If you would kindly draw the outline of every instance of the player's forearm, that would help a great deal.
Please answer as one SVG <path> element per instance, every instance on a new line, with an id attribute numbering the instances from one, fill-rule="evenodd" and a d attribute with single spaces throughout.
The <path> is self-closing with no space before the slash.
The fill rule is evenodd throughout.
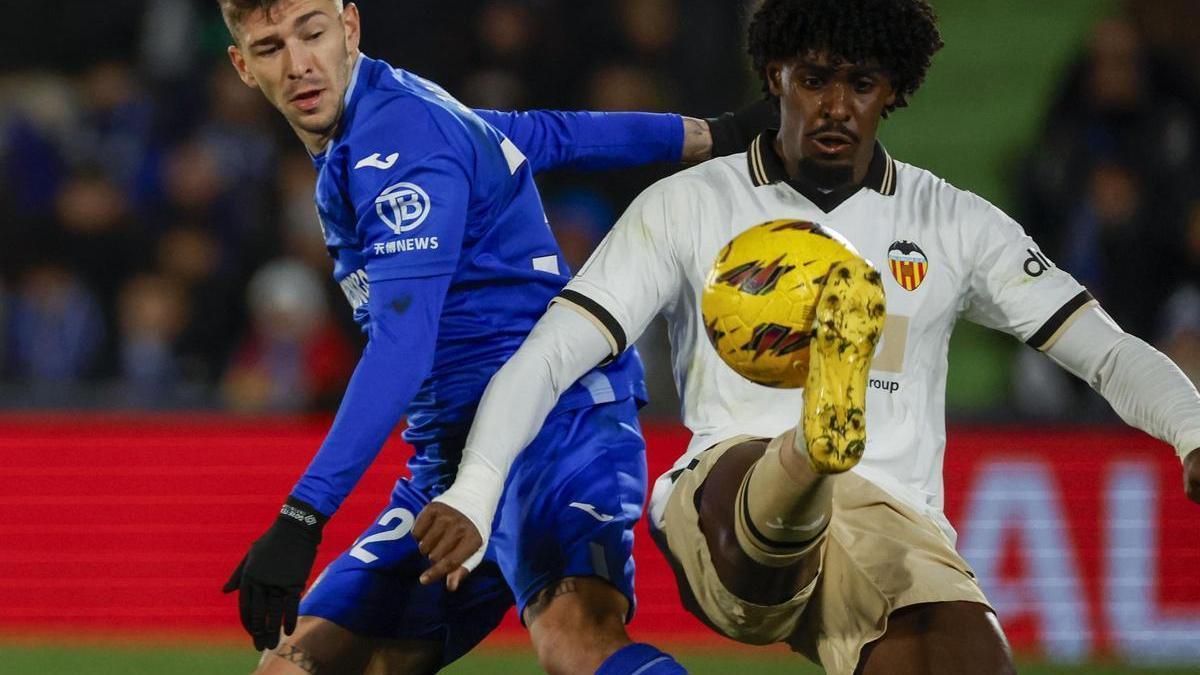
<path id="1" fill-rule="evenodd" d="M 1164 355 L 1136 337 L 1128 336 L 1114 351 L 1102 369 L 1099 391 L 1125 421 L 1172 445 L 1181 459 L 1200 445 L 1200 399 L 1195 388 L 1178 367 Z"/>
<path id="2" fill-rule="evenodd" d="M 1182 459 L 1200 446 L 1200 396 L 1192 384 L 1173 362 L 1145 342 L 1122 331 L 1098 307 L 1085 310 L 1048 351 L 1049 355 L 1062 366 L 1083 379 L 1105 398 L 1122 419 L 1128 423 L 1172 445 Z"/>
<path id="3" fill-rule="evenodd" d="M 571 309 L 554 304 L 536 325 L 521 347 L 493 377 L 485 391 L 471 428 L 455 483 L 437 500 L 465 514 L 486 538 L 510 467 L 520 452 L 536 437 L 562 392 L 599 363 L 611 353 L 608 341 L 589 321 Z"/>
<path id="4" fill-rule="evenodd" d="M 412 374 L 398 372 L 397 365 L 404 362 L 403 351 L 372 341 L 365 350 L 353 375 L 332 426 L 321 448 L 292 492 L 292 496 L 311 504 L 325 515 L 332 515 L 352 490 L 376 456 L 399 421 L 407 404 L 416 393 L 420 380 Z"/>
<path id="5" fill-rule="evenodd" d="M 394 290 L 398 282 L 376 283 L 372 286 L 372 318 L 369 341 L 350 381 L 332 426 L 322 446 L 290 495 L 313 506 L 326 516 L 333 514 L 377 456 L 431 369 L 438 317 L 446 283 L 441 277 L 406 282 L 403 294 Z M 408 308 L 405 316 L 379 309 L 405 302 Z"/>
<path id="6" fill-rule="evenodd" d="M 709 122 L 695 118 L 683 117 L 684 137 L 681 161 L 688 164 L 701 163 L 713 157 L 713 138 Z"/>

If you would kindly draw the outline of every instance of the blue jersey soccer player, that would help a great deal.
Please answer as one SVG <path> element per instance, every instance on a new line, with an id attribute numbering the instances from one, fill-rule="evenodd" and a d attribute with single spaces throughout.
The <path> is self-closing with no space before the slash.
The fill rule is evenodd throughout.
<path id="1" fill-rule="evenodd" d="M 263 658 L 261 672 L 359 671 L 372 660 L 371 672 L 431 672 L 462 655 L 491 631 L 515 600 L 545 667 L 552 672 L 654 673 L 683 672 L 673 659 L 652 647 L 631 643 L 623 627 L 633 608 L 632 525 L 640 515 L 645 489 L 644 450 L 635 411 L 644 394 L 639 361 L 633 353 L 593 371 L 564 394 L 544 429 L 512 470 L 502 495 L 496 485 L 500 514 L 479 569 L 457 588 L 420 583 L 422 574 L 445 551 L 421 550 L 410 532 L 417 514 L 453 481 L 472 416 L 488 380 L 514 351 L 568 278 L 532 178 L 535 171 L 566 165 L 594 168 L 705 157 L 729 136 L 729 118 L 713 125 L 672 115 L 561 113 L 506 114 L 470 111 L 429 81 L 360 54 L 358 9 L 339 0 L 219 0 L 234 39 L 230 57 L 246 84 L 259 88 L 305 143 L 318 170 L 317 205 L 336 277 L 369 339 L 328 436 L 271 528 L 255 542 L 225 588 L 238 591 L 242 621 L 259 649 L 275 649 L 281 630 L 292 637 Z M 409 462 L 412 478 L 399 480 L 387 507 L 353 547 L 333 562 L 300 604 L 324 523 L 345 499 L 404 413 L 415 455 Z"/>

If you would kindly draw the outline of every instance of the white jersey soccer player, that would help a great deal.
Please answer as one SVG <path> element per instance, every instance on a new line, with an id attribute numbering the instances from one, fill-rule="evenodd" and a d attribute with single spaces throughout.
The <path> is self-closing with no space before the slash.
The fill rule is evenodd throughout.
<path id="1" fill-rule="evenodd" d="M 1173 445 L 1187 466 L 1190 496 L 1199 502 L 1200 396 L 1174 364 L 1139 339 L 1124 333 L 1076 280 L 1049 260 L 1018 224 L 988 202 L 916 167 L 893 160 L 874 138 L 883 115 L 907 104 L 941 44 L 932 11 L 924 0 L 764 0 L 751 22 L 749 45 L 757 68 L 781 106 L 781 129 L 763 134 L 744 155 L 711 161 L 661 181 L 641 194 L 489 385 L 475 417 L 455 484 L 439 498 L 484 532 L 491 524 L 499 487 L 513 458 L 534 436 L 560 393 L 600 361 L 621 354 L 659 313 L 667 320 L 684 424 L 694 433 L 686 452 L 653 488 L 651 530 L 676 574 L 685 608 L 723 635 L 748 644 L 785 643 L 834 673 L 963 672 L 994 674 L 1015 672 L 1010 651 L 972 570 L 954 549 L 954 532 L 943 512 L 944 406 L 948 343 L 960 317 L 1014 335 L 1091 384 L 1126 421 Z M 865 400 L 867 445 L 859 464 L 837 476 L 819 466 L 809 415 L 798 425 L 806 396 L 825 397 L 825 389 L 787 391 L 756 385 L 734 373 L 710 346 L 699 303 L 717 253 L 737 234 L 760 223 L 783 219 L 815 222 L 841 235 L 877 266 L 885 288 L 887 314 L 869 372 L 845 384 L 846 398 Z M 822 339 L 836 322 L 820 321 L 814 334 L 811 365 L 850 363 Z M 874 318 L 864 311 L 841 325 L 869 325 Z M 824 295 L 842 292 L 830 281 Z"/>
<path id="2" fill-rule="evenodd" d="M 819 205 L 833 206 L 840 195 L 804 194 L 789 183 L 769 132 L 755 141 L 747 154 L 710 161 L 669 178 L 645 191 L 555 301 L 584 313 L 605 333 L 615 353 L 638 338 L 656 314 L 666 317 L 672 349 L 673 372 L 681 395 L 683 421 L 693 435 L 686 451 L 655 485 L 651 505 L 652 520 L 660 529 L 672 478 L 709 446 L 739 435 L 774 437 L 795 426 L 804 390 L 782 390 L 754 384 L 728 368 L 709 344 L 699 307 L 707 273 L 721 248 L 744 229 L 775 218 L 816 222 L 841 234 L 881 270 L 886 285 L 888 318 L 872 367 L 868 390 L 867 449 L 854 471 L 933 520 L 953 541 L 954 531 L 943 512 L 942 461 L 946 437 L 944 406 L 949 338 L 959 317 L 1014 335 L 1088 381 L 1108 385 L 1101 356 L 1110 342 L 1121 341 L 1120 349 L 1141 356 L 1146 367 L 1162 371 L 1166 382 L 1174 381 L 1174 366 L 1132 336 L 1124 335 L 1073 276 L 1054 265 L 1015 221 L 985 200 L 916 167 L 893 160 L 879 144 L 863 189 L 825 213 Z M 1179 411 L 1195 394 L 1183 386 L 1169 404 L 1156 410 L 1128 392 L 1101 389 L 1127 420 L 1173 445 L 1182 455 L 1200 446 L 1200 417 L 1180 421 Z M 1106 338 L 1090 345 L 1085 337 Z"/>
<path id="3" fill-rule="evenodd" d="M 541 425 L 537 411 L 571 381 L 559 375 L 593 366 L 597 347 L 613 357 L 634 342 L 659 313 L 667 319 L 674 377 L 681 396 L 683 422 L 693 434 L 686 451 L 654 485 L 650 508 L 652 527 L 669 532 L 666 513 L 676 480 L 704 451 L 736 439 L 778 437 L 796 426 L 804 392 L 757 386 L 729 369 L 709 343 L 699 305 L 707 274 L 721 248 L 744 229 L 775 218 L 816 222 L 841 234 L 880 269 L 886 286 L 888 314 L 882 339 L 875 354 L 867 395 L 867 449 L 852 472 L 929 521 L 951 544 L 956 536 L 944 513 L 942 465 L 946 437 L 944 408 L 948 344 L 954 325 L 961 317 L 1014 335 L 1097 388 L 1125 420 L 1174 446 L 1181 456 L 1200 446 L 1200 398 L 1173 364 L 1142 341 L 1121 331 L 1073 276 L 1054 265 L 1016 222 L 990 203 L 919 168 L 893 160 L 879 144 L 862 188 L 850 196 L 802 192 L 787 177 L 768 131 L 745 154 L 713 160 L 663 180 L 638 197 L 578 274 L 563 290 L 526 344 L 490 384 L 466 447 L 476 460 L 501 467 Z M 887 604 L 893 607 L 937 598 L 906 598 L 901 594 Z M 530 388 L 549 381 L 544 391 L 530 395 Z M 550 364 L 551 375 L 529 363 Z"/>

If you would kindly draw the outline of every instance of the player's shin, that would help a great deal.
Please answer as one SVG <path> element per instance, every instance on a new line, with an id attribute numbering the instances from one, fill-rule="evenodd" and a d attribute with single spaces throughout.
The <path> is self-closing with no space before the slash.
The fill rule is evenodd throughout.
<path id="1" fill-rule="evenodd" d="M 821 475 L 812 470 L 803 447 L 797 448 L 793 440 L 795 431 L 789 431 L 771 442 L 764 454 L 751 468 L 743 481 L 735 503 L 735 532 L 740 548 L 754 561 L 767 567 L 784 567 L 794 564 L 798 558 L 811 550 L 812 546 L 829 522 L 835 476 Z"/>

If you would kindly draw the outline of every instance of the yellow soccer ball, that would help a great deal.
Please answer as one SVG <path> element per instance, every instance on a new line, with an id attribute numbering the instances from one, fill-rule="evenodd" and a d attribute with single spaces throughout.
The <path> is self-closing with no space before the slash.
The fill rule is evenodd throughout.
<path id="1" fill-rule="evenodd" d="M 804 387 L 809 367 L 809 349 L 817 303 L 828 271 L 834 263 L 859 256 L 851 244 L 833 231 L 810 222 L 790 220 L 775 220 L 751 228 L 738 235 L 721 250 L 707 277 L 701 307 L 708 337 L 722 360 L 741 376 L 761 385 L 780 388 Z"/>

